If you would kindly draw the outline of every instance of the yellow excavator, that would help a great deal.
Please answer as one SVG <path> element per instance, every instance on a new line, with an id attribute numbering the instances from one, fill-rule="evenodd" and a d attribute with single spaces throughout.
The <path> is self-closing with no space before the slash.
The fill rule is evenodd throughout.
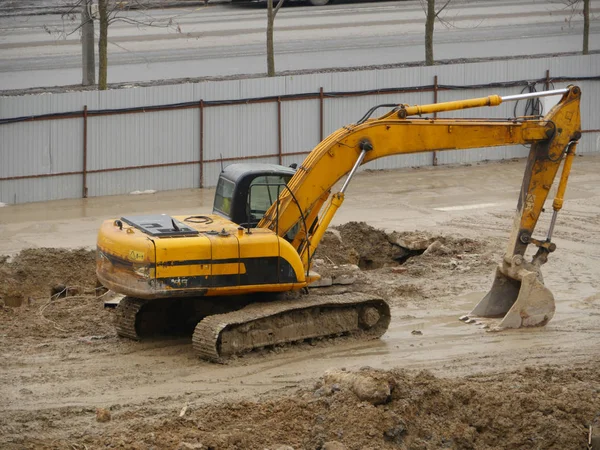
<path id="1" fill-rule="evenodd" d="M 373 338 L 383 336 L 390 322 L 390 306 L 382 299 L 365 294 L 311 295 L 281 294 L 301 291 L 320 277 L 310 270 L 314 254 L 337 209 L 341 206 L 350 180 L 362 164 L 390 155 L 523 144 L 531 146 L 526 166 L 513 227 L 505 254 L 496 271 L 491 290 L 464 320 L 471 321 L 478 317 L 498 317 L 500 329 L 544 325 L 554 316 L 554 296 L 544 285 L 540 269 L 556 246 L 551 240 L 557 213 L 561 208 L 570 169 L 580 135 L 580 90 L 576 85 L 563 89 L 501 97 L 497 96 L 418 106 L 382 104 L 371 109 L 359 122 L 340 128 L 316 146 L 297 169 L 267 164 L 233 164 L 222 170 L 215 194 L 213 214 L 202 216 L 172 216 L 165 215 L 127 216 L 103 222 L 97 240 L 97 277 L 105 287 L 125 296 L 116 309 L 117 334 L 134 339 L 161 331 L 193 330 L 193 347 L 200 357 L 214 361 L 266 346 L 339 335 Z M 445 119 L 426 116 L 469 108 L 492 107 L 504 102 L 561 94 L 561 100 L 544 116 L 503 119 Z M 534 239 L 533 233 L 562 161 L 563 169 L 553 206 L 553 215 L 546 239 Z M 392 109 L 379 118 L 370 118 L 381 105 Z M 533 244 L 538 250 L 529 262 L 525 257 L 526 249 Z M 331 193 L 335 184 L 345 176 L 340 192 Z"/>

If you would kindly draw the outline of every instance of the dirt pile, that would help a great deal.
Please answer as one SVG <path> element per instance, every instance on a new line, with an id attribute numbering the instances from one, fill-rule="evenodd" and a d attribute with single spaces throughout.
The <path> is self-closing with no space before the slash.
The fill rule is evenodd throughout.
<path id="1" fill-rule="evenodd" d="M 431 262 L 436 258 L 448 260 L 459 255 L 480 253 L 486 249 L 486 244 L 472 239 L 438 235 L 424 232 L 397 232 L 387 233 L 383 230 L 377 229 L 363 222 L 350 222 L 341 226 L 332 228 L 326 232 L 315 256 L 335 265 L 352 264 L 358 265 L 362 270 L 370 270 L 385 267 L 393 267 L 409 261 L 414 257 L 422 255 L 427 256 Z"/>
<path id="2" fill-rule="evenodd" d="M 110 312 L 104 311 L 102 298 L 97 298 L 95 267 L 95 252 L 91 250 L 68 250 L 52 248 L 25 249 L 11 260 L 5 257 L 0 258 L 0 319 L 8 336 L 22 339 L 55 336 L 65 337 L 70 336 L 97 335 L 114 332 Z"/>
<path id="3" fill-rule="evenodd" d="M 495 241 L 478 241 L 473 239 L 422 232 L 397 232 L 387 233 L 362 222 L 350 222 L 326 231 L 323 239 L 316 252 L 313 269 L 324 277 L 338 278 L 343 277 L 355 279 L 352 289 L 377 294 L 394 303 L 401 305 L 406 298 L 422 300 L 437 295 L 433 290 L 440 285 L 440 274 L 453 275 L 460 272 L 462 281 L 455 280 L 443 289 L 460 291 L 472 284 L 472 278 L 483 274 L 492 274 L 502 246 Z M 468 290 L 474 290 L 472 285 Z"/>
<path id="4" fill-rule="evenodd" d="M 53 287 L 60 285 L 77 288 L 81 292 L 94 289 L 96 284 L 95 267 L 95 251 L 82 249 L 76 250 L 69 250 L 53 248 L 37 248 L 23 250 L 11 260 L 6 257 L 0 257 L 0 297 L 12 295 L 21 295 L 25 300 L 29 297 L 45 297 L 49 296 Z"/>
<path id="5" fill-rule="evenodd" d="M 93 447 L 109 444 L 114 447 L 137 448 L 197 448 L 217 450 L 233 449 L 258 450 L 285 448 L 319 450 L 324 448 L 369 449 L 529 449 L 533 448 L 556 449 L 586 448 L 588 428 L 600 411 L 600 365 L 568 369 L 545 368 L 535 369 L 528 368 L 510 373 L 452 379 L 437 378 L 427 371 L 409 372 L 402 370 L 384 371 L 366 368 L 356 372 L 329 371 L 309 389 L 302 389 L 290 395 L 265 401 L 243 401 L 209 405 L 190 405 L 180 411 L 172 411 L 169 416 L 157 414 L 150 408 L 112 412 L 112 420 L 101 427 L 90 427 L 84 435 L 78 434 L 36 448 L 56 448 L 66 444 Z M 90 424 L 96 421 L 94 410 L 73 409 L 63 410 L 63 422 L 77 421 L 75 416 L 84 416 Z M 27 448 L 33 441 L 15 436 L 13 443 Z"/>

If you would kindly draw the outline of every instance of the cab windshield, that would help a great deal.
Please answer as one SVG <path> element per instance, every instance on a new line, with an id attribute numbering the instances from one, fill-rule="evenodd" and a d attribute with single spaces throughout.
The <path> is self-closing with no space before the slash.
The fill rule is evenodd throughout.
<path id="1" fill-rule="evenodd" d="M 269 208 L 276 200 L 286 184 L 291 179 L 291 175 L 287 176 L 273 175 L 259 176 L 254 179 L 250 185 L 248 202 L 249 216 L 249 222 L 253 223 L 260 221 Z"/>

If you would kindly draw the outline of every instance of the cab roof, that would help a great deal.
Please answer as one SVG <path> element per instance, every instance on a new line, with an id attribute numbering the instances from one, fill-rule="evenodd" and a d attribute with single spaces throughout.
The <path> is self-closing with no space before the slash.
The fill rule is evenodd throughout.
<path id="1" fill-rule="evenodd" d="M 295 173 L 295 169 L 285 166 L 275 164 L 259 163 L 237 163 L 229 165 L 222 170 L 221 176 L 237 184 L 239 180 L 249 175 L 288 175 L 293 176 Z"/>

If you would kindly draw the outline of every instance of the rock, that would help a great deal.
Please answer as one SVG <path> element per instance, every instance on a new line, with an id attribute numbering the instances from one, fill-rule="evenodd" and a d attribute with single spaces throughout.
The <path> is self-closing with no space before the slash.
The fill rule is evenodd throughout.
<path id="1" fill-rule="evenodd" d="M 399 274 L 401 273 L 405 273 L 409 270 L 407 268 L 403 267 L 395 267 L 390 270 L 392 271 L 390 272 Z"/>
<path id="2" fill-rule="evenodd" d="M 34 393 L 29 389 L 23 388 L 19 390 L 19 393 L 22 395 L 30 395 Z"/>
<path id="3" fill-rule="evenodd" d="M 180 442 L 177 448 L 177 450 L 196 450 L 204 448 L 202 443 L 198 443 L 197 443 Z"/>
<path id="4" fill-rule="evenodd" d="M 333 282 L 332 278 L 330 277 L 322 277 L 322 278 L 310 284 L 309 287 L 313 288 L 320 287 L 327 287 L 332 286 Z"/>
<path id="5" fill-rule="evenodd" d="M 324 444 L 321 448 L 321 450 L 347 450 L 347 447 L 341 443 L 336 441 L 329 441 Z"/>
<path id="6" fill-rule="evenodd" d="M 181 417 L 185 416 L 186 413 L 188 408 L 188 405 L 187 404 L 183 406 L 179 414 L 179 417 Z"/>
<path id="7" fill-rule="evenodd" d="M 420 234 L 411 234 L 397 239 L 396 244 L 411 251 L 420 251 L 425 250 L 430 246 L 431 242 L 430 238 Z"/>
<path id="8" fill-rule="evenodd" d="M 330 387 L 328 386 L 324 386 L 318 389 L 314 392 L 314 396 L 318 398 L 321 397 L 328 396 L 332 395 L 333 391 L 334 390 Z"/>
<path id="9" fill-rule="evenodd" d="M 97 408 L 96 411 L 96 420 L 103 423 L 111 420 L 111 415 L 109 410 L 102 408 Z"/>
<path id="10" fill-rule="evenodd" d="M 392 389 L 394 382 L 392 377 L 386 375 L 368 372 L 350 373 L 339 371 L 329 371 L 324 374 L 325 385 L 322 389 L 327 388 L 333 393 L 333 389 L 328 387 L 337 384 L 342 388 L 344 387 L 350 389 L 361 401 L 365 401 L 375 405 L 383 404 L 388 402 L 390 398 Z"/>
<path id="11" fill-rule="evenodd" d="M 437 240 L 435 241 L 429 245 L 423 253 L 423 255 L 447 255 L 451 253 L 451 250 L 442 244 L 440 241 Z"/>
<path id="12" fill-rule="evenodd" d="M 387 402 L 391 394 L 390 387 L 385 382 L 381 382 L 372 378 L 366 377 L 357 377 L 353 383 L 353 390 L 359 399 L 376 405 L 382 404 Z"/>
<path id="13" fill-rule="evenodd" d="M 414 330 L 410 333 L 413 335 L 421 335 L 423 334 L 422 331 L 418 330 Z"/>
<path id="14" fill-rule="evenodd" d="M 288 445 L 282 445 L 275 447 L 274 450 L 294 450 L 294 448 Z"/>
<path id="15" fill-rule="evenodd" d="M 393 426 L 384 432 L 384 440 L 397 444 L 401 444 L 404 436 L 407 432 L 406 425 L 402 419 L 397 419 L 397 423 Z"/>

